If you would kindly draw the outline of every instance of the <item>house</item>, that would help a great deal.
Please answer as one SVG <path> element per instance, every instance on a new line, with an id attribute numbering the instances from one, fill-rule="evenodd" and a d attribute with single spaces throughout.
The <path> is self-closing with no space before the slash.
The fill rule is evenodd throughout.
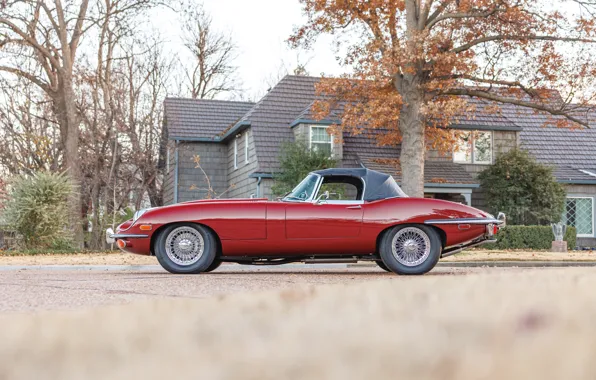
<path id="1" fill-rule="evenodd" d="M 165 100 L 165 123 L 168 139 L 164 186 L 164 202 L 168 204 L 204 198 L 217 194 L 226 197 L 273 197 L 271 190 L 273 174 L 279 170 L 278 159 L 282 142 L 301 139 L 311 146 L 330 151 L 341 167 L 364 167 L 389 173 L 399 182 L 401 177 L 395 161 L 400 155 L 400 146 L 378 146 L 374 135 L 364 134 L 356 135 L 344 134 L 338 143 L 325 131 L 335 120 L 316 121 L 310 113 L 315 97 L 315 85 L 320 78 L 301 76 L 286 76 L 257 103 L 169 98 Z M 596 199 L 596 131 L 559 129 L 554 126 L 543 127 L 547 116 L 515 106 L 505 105 L 499 114 L 483 112 L 483 107 L 491 107 L 488 102 L 475 98 L 476 114 L 462 117 L 450 128 L 477 132 L 462 140 L 458 152 L 446 155 L 432 150 L 427 152 L 425 167 L 425 196 L 462 202 L 481 208 L 485 207 L 483 192 L 475 178 L 478 173 L 493 163 L 498 156 L 516 147 L 527 149 L 540 161 L 554 166 L 556 179 L 566 186 L 568 193 L 565 212 L 565 222 L 578 228 L 579 245 L 596 246 L 594 219 L 594 203 Z"/>

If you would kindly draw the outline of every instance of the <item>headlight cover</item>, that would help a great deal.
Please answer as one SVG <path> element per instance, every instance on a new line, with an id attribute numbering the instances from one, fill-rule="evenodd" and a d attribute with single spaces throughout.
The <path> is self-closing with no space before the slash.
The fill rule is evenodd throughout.
<path id="1" fill-rule="evenodd" d="M 149 210 L 150 209 L 143 209 L 136 211 L 133 216 L 133 223 L 137 221 L 141 216 Z"/>

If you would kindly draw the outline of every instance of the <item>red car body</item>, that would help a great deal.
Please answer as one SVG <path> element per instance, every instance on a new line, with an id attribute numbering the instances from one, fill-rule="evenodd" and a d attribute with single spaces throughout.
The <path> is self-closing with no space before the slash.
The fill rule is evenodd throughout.
<path id="1" fill-rule="evenodd" d="M 440 200 L 421 198 L 391 198 L 354 205 L 272 201 L 265 199 L 236 199 L 192 201 L 148 210 L 137 221 L 130 220 L 117 227 L 114 237 L 118 239 L 123 250 L 134 254 L 151 255 L 155 236 L 168 224 L 182 222 L 190 222 L 206 226 L 216 234 L 220 245 L 220 255 L 225 258 L 258 257 L 279 257 L 347 255 L 363 256 L 376 254 L 379 238 L 384 231 L 394 226 L 404 224 L 424 224 L 433 226 L 441 235 L 443 246 L 443 255 L 476 243 L 491 239 L 500 221 L 495 220 L 491 215 L 466 205 Z"/>

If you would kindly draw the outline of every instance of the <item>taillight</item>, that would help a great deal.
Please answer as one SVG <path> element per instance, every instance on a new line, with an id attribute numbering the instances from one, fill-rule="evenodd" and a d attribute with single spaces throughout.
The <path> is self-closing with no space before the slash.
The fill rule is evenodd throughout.
<path id="1" fill-rule="evenodd" d="M 493 228 L 493 235 L 496 235 L 498 233 L 499 229 L 500 228 L 496 225 L 494 225 Z"/>

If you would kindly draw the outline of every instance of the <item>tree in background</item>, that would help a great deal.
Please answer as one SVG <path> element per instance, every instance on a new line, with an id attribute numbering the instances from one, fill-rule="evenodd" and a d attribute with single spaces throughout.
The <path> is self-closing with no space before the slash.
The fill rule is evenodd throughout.
<path id="1" fill-rule="evenodd" d="M 182 6 L 184 44 L 192 56 L 192 63 L 185 68 L 185 83 L 183 87 L 187 88 L 192 98 L 197 99 L 212 99 L 219 94 L 235 92 L 240 88 L 235 74 L 236 68 L 234 64 L 237 49 L 231 38 L 225 34 L 214 30 L 211 17 L 198 5 L 193 2 L 185 6 L 183 1 Z"/>
<path id="2" fill-rule="evenodd" d="M 46 172 L 40 172 L 29 175 L 23 175 L 15 177 L 11 184 L 8 199 L 3 212 L 3 216 L 8 226 L 18 234 L 18 238 L 25 248 L 48 248 L 63 249 L 72 247 L 73 232 L 70 228 L 68 215 L 69 211 L 68 200 L 71 192 L 76 191 L 69 177 L 65 174 L 58 174 Z"/>
<path id="3" fill-rule="evenodd" d="M 563 211 L 566 193 L 564 187 L 556 181 L 551 167 L 539 163 L 525 150 L 513 150 L 497 158 L 495 165 L 490 166 L 478 175 L 488 208 L 492 213 L 504 212 L 507 216 L 508 223 L 512 224 L 527 225 L 538 224 L 542 225 L 560 221 Z"/>
<path id="4" fill-rule="evenodd" d="M 279 196 L 286 194 L 294 188 L 311 171 L 335 167 L 337 162 L 329 157 L 328 153 L 321 151 L 311 150 L 302 142 L 287 142 L 282 145 L 279 159 L 280 167 L 280 171 L 274 175 L 274 184 L 272 188 L 273 194 Z"/>
<path id="5" fill-rule="evenodd" d="M 379 144 L 401 144 L 400 158 L 404 192 L 411 196 L 423 196 L 425 150 L 429 147 L 444 152 L 450 152 L 461 133 L 444 128 L 475 108 L 468 100 L 473 97 L 482 100 L 484 113 L 498 113 L 502 104 L 512 104 L 556 116 L 562 116 L 567 122 L 558 121 L 561 126 L 588 125 L 586 118 L 575 112 L 582 109 L 584 115 L 590 101 L 594 99 L 596 70 L 594 47 L 596 31 L 596 3 L 591 1 L 567 0 L 558 2 L 556 7 L 544 0 L 301 0 L 308 22 L 296 30 L 290 41 L 294 47 L 309 47 L 320 34 L 336 34 L 342 64 L 350 68 L 352 73 L 341 77 L 324 79 L 317 87 L 317 93 L 323 97 L 315 104 L 316 116 L 321 119 L 338 108 L 341 116 L 341 130 L 361 134 L 363 129 L 383 129 Z M 563 97 L 553 97 L 552 89 L 559 90 Z"/>

